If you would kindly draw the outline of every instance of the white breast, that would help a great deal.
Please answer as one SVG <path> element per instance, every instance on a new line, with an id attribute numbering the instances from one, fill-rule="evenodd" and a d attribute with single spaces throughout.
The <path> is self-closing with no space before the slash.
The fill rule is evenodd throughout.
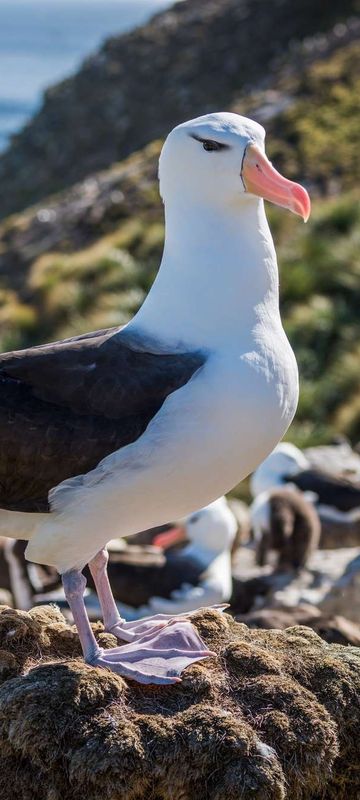
<path id="1" fill-rule="evenodd" d="M 284 385 L 279 386 L 276 377 L 269 377 L 268 368 L 253 357 L 238 359 L 235 367 L 232 355 L 229 359 L 218 355 L 212 357 L 188 384 L 168 397 L 161 409 L 139 440 L 104 459 L 99 466 L 88 475 L 82 487 L 70 493 L 60 514 L 52 514 L 29 544 L 27 555 L 31 560 L 54 565 L 61 571 L 85 564 L 109 540 L 115 536 L 131 535 L 145 528 L 160 525 L 174 518 L 183 517 L 228 491 L 251 471 L 273 448 L 290 422 L 289 402 L 284 400 Z"/>

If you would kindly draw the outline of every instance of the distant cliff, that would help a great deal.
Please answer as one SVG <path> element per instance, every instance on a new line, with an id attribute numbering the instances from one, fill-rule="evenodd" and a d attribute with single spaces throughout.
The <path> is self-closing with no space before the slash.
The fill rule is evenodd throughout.
<path id="1" fill-rule="evenodd" d="M 97 54 L 87 60 L 75 76 L 48 90 L 41 110 L 20 134 L 15 137 L 9 150 L 0 158 L 0 217 L 19 210 L 49 194 L 70 185 L 95 171 L 106 167 L 165 134 L 173 125 L 186 118 L 217 109 L 226 109 L 245 92 L 268 75 L 270 64 L 305 37 L 327 31 L 335 24 L 360 10 L 358 0 L 278 0 L 189 0 L 157 15 L 149 24 L 127 35 L 111 38 Z"/>

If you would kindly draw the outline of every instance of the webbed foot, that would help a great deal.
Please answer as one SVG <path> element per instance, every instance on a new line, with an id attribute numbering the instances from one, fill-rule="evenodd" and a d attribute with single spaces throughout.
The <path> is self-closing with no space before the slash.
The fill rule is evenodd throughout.
<path id="1" fill-rule="evenodd" d="M 127 622 L 121 618 L 114 624 L 110 626 L 106 626 L 106 630 L 121 640 L 130 642 L 137 641 L 142 636 L 150 633 L 154 635 L 162 630 L 169 625 L 172 625 L 177 622 L 187 622 L 191 616 L 195 611 L 174 615 L 162 613 Z M 222 611 L 229 607 L 229 604 L 212 605 L 211 608 Z M 202 609 L 195 609 L 197 611 Z"/>
<path id="2" fill-rule="evenodd" d="M 108 668 L 120 675 L 144 684 L 172 684 L 177 683 L 181 680 L 180 675 L 186 667 L 196 662 L 215 655 L 212 651 L 208 650 L 192 625 L 189 621 L 177 619 L 171 622 L 164 620 L 158 620 L 165 623 L 165 627 L 149 630 L 141 635 L 131 631 L 137 637 L 136 642 L 107 650 L 98 649 L 95 655 L 87 658 L 87 662 L 95 666 Z"/>

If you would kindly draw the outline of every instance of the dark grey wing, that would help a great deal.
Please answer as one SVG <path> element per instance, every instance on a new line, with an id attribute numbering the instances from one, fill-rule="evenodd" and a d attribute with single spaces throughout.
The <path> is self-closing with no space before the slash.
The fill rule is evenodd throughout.
<path id="1" fill-rule="evenodd" d="M 145 341 L 130 339 L 126 330 L 112 329 L 0 356 L 0 507 L 17 510 L 48 510 L 48 491 L 65 479 L 88 472 L 106 455 L 134 441 L 142 434 L 169 394 L 185 384 L 206 360 L 200 353 L 163 353 L 147 352 Z"/>
<path id="2" fill-rule="evenodd" d="M 293 476 L 285 476 L 284 481 L 293 483 L 302 491 L 312 491 L 318 495 L 318 503 L 333 506 L 342 511 L 350 511 L 360 506 L 360 485 L 353 483 L 345 478 L 332 475 L 316 469 L 304 470 Z"/>

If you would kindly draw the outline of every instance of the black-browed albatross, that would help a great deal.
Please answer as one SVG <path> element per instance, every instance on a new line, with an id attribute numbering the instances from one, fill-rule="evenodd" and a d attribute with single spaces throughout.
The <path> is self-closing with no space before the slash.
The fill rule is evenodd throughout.
<path id="1" fill-rule="evenodd" d="M 226 499 L 222 497 L 183 519 L 168 525 L 166 530 L 157 529 L 153 530 L 153 547 L 126 545 L 119 540 L 110 543 L 108 573 L 114 595 L 121 615 L 127 620 L 134 620 L 159 613 L 178 615 L 205 606 L 228 603 L 232 594 L 231 553 L 238 527 L 237 521 Z M 88 586 L 95 588 L 91 574 L 87 571 Z"/>
<path id="2" fill-rule="evenodd" d="M 152 288 L 140 311 L 125 328 L 106 330 L 1 356 L 0 365 L 0 535 L 28 539 L 27 556 L 32 561 L 57 566 L 87 661 L 146 683 L 173 683 L 187 665 L 210 655 L 188 618 L 158 617 L 125 623 L 118 614 L 108 581 L 106 543 L 115 535 L 128 535 L 189 514 L 228 491 L 259 464 L 283 436 L 295 412 L 298 396 L 298 379 L 296 361 L 282 327 L 279 311 L 277 262 L 262 197 L 308 218 L 311 205 L 303 187 L 285 179 L 271 165 L 264 152 L 264 130 L 259 124 L 233 113 L 215 113 L 181 124 L 169 134 L 162 151 L 159 170 L 160 190 L 165 206 L 166 235 L 162 264 Z M 89 562 L 103 612 L 105 628 L 130 643 L 110 650 L 100 650 L 90 627 L 83 600 L 85 579 L 81 571 Z"/>

